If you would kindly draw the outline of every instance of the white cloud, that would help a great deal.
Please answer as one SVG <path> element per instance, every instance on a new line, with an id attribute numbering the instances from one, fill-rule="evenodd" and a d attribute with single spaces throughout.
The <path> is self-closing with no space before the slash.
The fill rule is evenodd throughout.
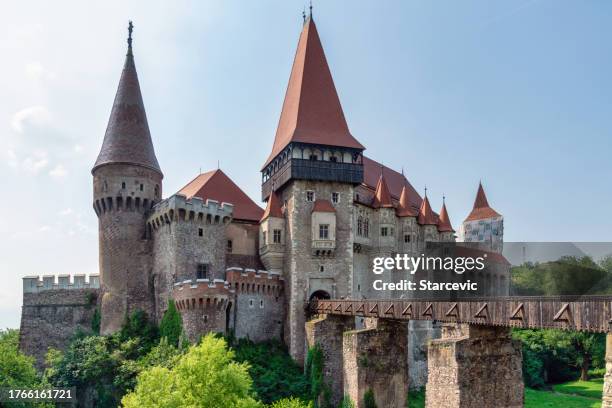
<path id="1" fill-rule="evenodd" d="M 60 215 L 65 216 L 72 214 L 73 212 L 72 208 L 67 208 L 59 212 Z"/>
<path id="2" fill-rule="evenodd" d="M 45 225 L 41 226 L 38 230 L 40 232 L 47 232 L 51 230 L 51 227 L 47 225 Z"/>
<path id="3" fill-rule="evenodd" d="M 62 164 L 57 164 L 53 169 L 49 171 L 49 175 L 54 178 L 59 179 L 65 177 L 68 173 L 68 172 Z"/>
<path id="4" fill-rule="evenodd" d="M 25 108 L 15 113 L 12 118 L 11 125 L 14 131 L 18 133 L 23 133 L 26 126 L 29 125 L 41 126 L 50 122 L 51 115 L 45 106 L 30 106 L 32 107 Z"/>
<path id="5" fill-rule="evenodd" d="M 35 80 L 41 80 L 39 79 L 48 80 L 52 80 L 56 78 L 56 74 L 48 70 L 39 62 L 31 62 L 25 65 L 25 72 L 28 77 Z"/>
<path id="6" fill-rule="evenodd" d="M 16 168 L 18 165 L 18 159 L 15 153 L 12 149 L 9 149 L 6 153 L 6 160 L 9 167 Z"/>
<path id="7" fill-rule="evenodd" d="M 49 161 L 47 157 L 47 153 L 44 151 L 38 151 L 32 155 L 25 158 L 22 162 L 22 168 L 29 173 L 36 174 L 45 168 L 46 168 L 49 163 Z"/>

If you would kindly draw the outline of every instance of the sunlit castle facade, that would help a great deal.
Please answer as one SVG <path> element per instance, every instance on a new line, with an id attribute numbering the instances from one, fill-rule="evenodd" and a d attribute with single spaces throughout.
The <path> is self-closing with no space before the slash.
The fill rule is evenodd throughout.
<path id="1" fill-rule="evenodd" d="M 172 300 L 182 315 L 185 332 L 192 341 L 209 332 L 219 332 L 260 341 L 276 338 L 285 342 L 296 361 L 304 362 L 306 306 L 312 298 L 372 298 L 379 295 L 372 290 L 372 258 L 403 253 L 418 255 L 427 242 L 455 242 L 455 233 L 444 201 L 439 212 L 435 212 L 426 193 L 422 198 L 404 175 L 365 155 L 365 146 L 350 132 L 313 18 L 304 22 L 270 154 L 261 167 L 263 208 L 246 195 L 220 168 L 197 175 L 175 194 L 163 196 L 163 173 L 155 153 L 136 70 L 130 30 L 127 55 L 100 152 L 93 168 L 93 207 L 99 221 L 99 256 L 100 274 L 79 287 L 66 280 L 24 278 L 24 309 L 22 319 L 22 348 L 40 360 L 48 345 L 61 349 L 69 339 L 68 331 L 90 328 L 91 312 L 81 313 L 66 304 L 62 316 L 53 321 L 42 309 L 58 307 L 58 291 L 71 294 L 72 306 L 82 298 L 83 308 L 96 304 L 101 311 L 101 333 L 108 334 L 118 331 L 126 315 L 140 309 L 158 323 Z M 464 240 L 490 243 L 493 250 L 500 251 L 503 240 L 503 218 L 490 208 L 480 185 L 473 210 L 462 226 Z M 59 334 L 53 331 L 54 324 L 63 324 L 66 329 Z M 49 325 L 33 324 L 47 318 Z M 261 135 L 261 144 L 272 138 Z"/>

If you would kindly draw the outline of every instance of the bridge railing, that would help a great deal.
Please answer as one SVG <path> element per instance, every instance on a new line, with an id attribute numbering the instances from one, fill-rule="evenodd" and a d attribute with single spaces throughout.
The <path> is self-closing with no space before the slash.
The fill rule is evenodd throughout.
<path id="1" fill-rule="evenodd" d="M 364 299 L 360 300 L 348 299 L 311 300 L 309 307 L 312 313 L 370 317 L 398 320 L 426 320 L 451 323 L 463 323 L 525 328 L 550 328 L 594 332 L 611 332 L 612 296 L 583 296 L 579 297 L 565 296 L 541 297 L 533 296 L 523 297 L 503 297 L 458 299 L 450 301 L 419 299 Z"/>

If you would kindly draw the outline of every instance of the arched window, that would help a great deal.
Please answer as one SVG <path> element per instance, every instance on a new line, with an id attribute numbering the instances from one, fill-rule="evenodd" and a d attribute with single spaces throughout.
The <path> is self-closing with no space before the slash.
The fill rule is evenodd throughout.
<path id="1" fill-rule="evenodd" d="M 363 236 L 367 238 L 368 236 L 369 238 L 369 219 L 367 218 L 364 219 L 363 228 Z"/>

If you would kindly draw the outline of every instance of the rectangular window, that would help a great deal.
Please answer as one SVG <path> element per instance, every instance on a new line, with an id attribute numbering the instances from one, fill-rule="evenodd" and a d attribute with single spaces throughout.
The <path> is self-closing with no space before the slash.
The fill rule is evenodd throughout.
<path id="1" fill-rule="evenodd" d="M 411 241 L 411 236 L 408 234 L 407 233 L 404 237 L 404 242 L 406 243 L 410 243 Z"/>
<path id="2" fill-rule="evenodd" d="M 197 276 L 196 274 L 197 279 L 206 279 L 208 274 L 208 264 L 205 264 L 201 263 L 197 265 Z"/>
<path id="3" fill-rule="evenodd" d="M 276 244 L 280 244 L 281 242 L 281 231 L 280 229 L 277 229 L 273 230 L 273 242 Z"/>
<path id="4" fill-rule="evenodd" d="M 314 191 L 307 191 L 306 193 L 306 197 L 308 202 L 313 202 L 315 198 L 315 196 Z"/>
<path id="5" fill-rule="evenodd" d="M 330 162 L 337 162 L 338 160 L 336 156 L 330 156 L 329 159 Z"/>
<path id="6" fill-rule="evenodd" d="M 233 249 L 233 241 L 231 240 L 227 240 L 227 244 L 226 249 L 228 253 L 231 253 Z"/>
<path id="7" fill-rule="evenodd" d="M 200 228 L 198 230 L 198 236 L 201 237 L 203 236 L 203 230 L 204 229 Z"/>
<path id="8" fill-rule="evenodd" d="M 333 192 L 332 195 L 332 201 L 335 205 L 336 204 L 339 202 L 339 193 L 337 192 Z"/>
<path id="9" fill-rule="evenodd" d="M 388 235 L 388 228 L 386 227 L 381 227 L 381 231 L 380 235 L 383 237 L 389 236 Z"/>
<path id="10" fill-rule="evenodd" d="M 329 239 L 329 225 L 327 224 L 320 224 L 319 227 L 319 239 Z"/>

